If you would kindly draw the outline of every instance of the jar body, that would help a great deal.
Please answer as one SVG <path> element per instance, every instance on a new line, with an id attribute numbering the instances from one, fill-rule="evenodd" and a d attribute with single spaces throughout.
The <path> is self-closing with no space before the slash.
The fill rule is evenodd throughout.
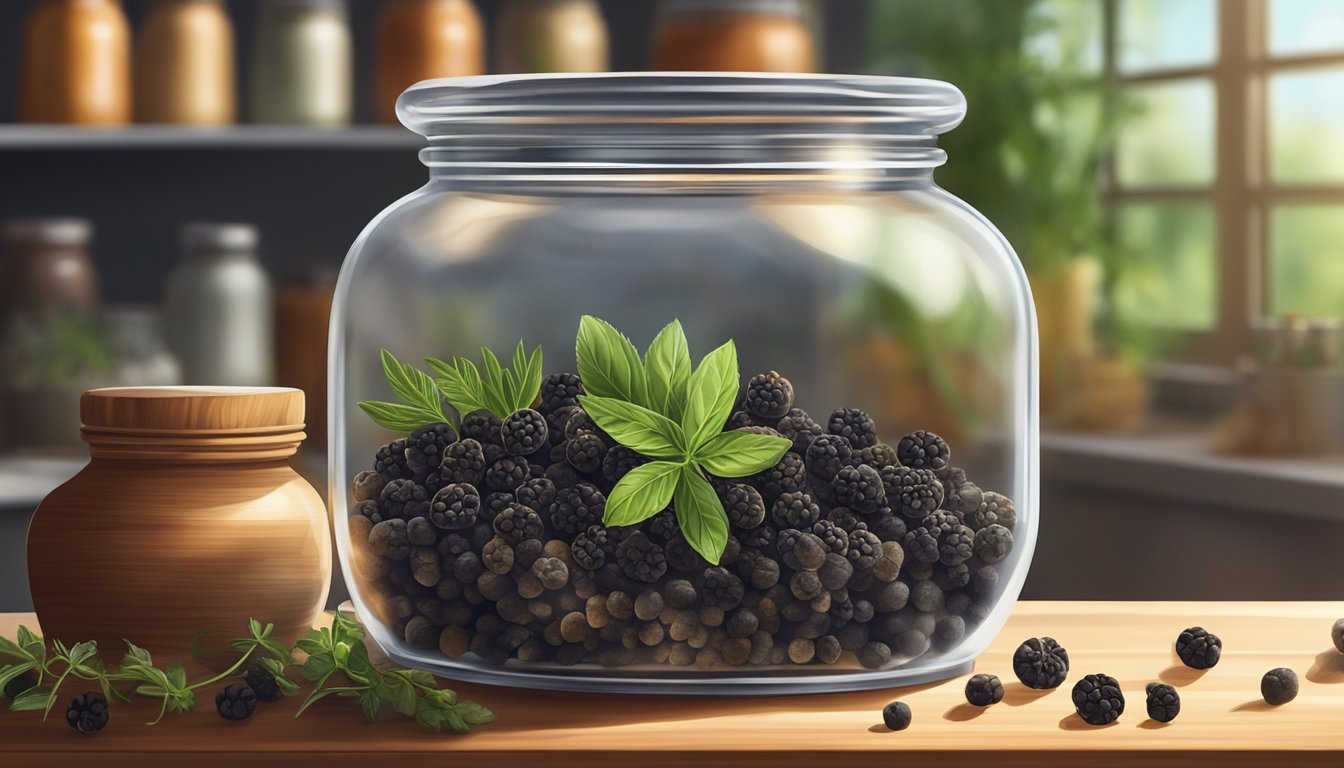
<path id="1" fill-rule="evenodd" d="M 595 0 L 511 0 L 502 8 L 499 26 L 496 69 L 502 73 L 547 72 L 599 72 L 608 70 L 608 30 Z"/>
<path id="2" fill-rule="evenodd" d="M 800 3 L 775 0 L 735 0 L 727 3 L 671 2 L 664 7 L 654 36 L 652 68 L 664 71 L 809 72 L 816 68 L 814 46 Z"/>
<path id="3" fill-rule="evenodd" d="M 189 254 L 168 278 L 166 307 L 170 344 L 181 365 L 184 379 L 189 384 L 239 386 L 269 385 L 273 379 L 273 305 L 269 278 L 252 253 Z"/>
<path id="4" fill-rule="evenodd" d="M 222 3 L 217 0 L 160 0 L 152 5 L 141 29 L 135 53 L 137 66 L 136 117 L 139 122 L 199 125 L 220 125 L 233 123 L 235 114 L 234 57 L 232 24 Z"/>
<path id="5" fill-rule="evenodd" d="M 351 594 L 373 637 L 399 662 L 484 682 L 562 689 L 743 695 L 885 687 L 960 675 L 1000 629 L 1024 581 L 1037 532 L 1035 328 L 1028 286 L 1016 256 L 989 223 L 922 175 L 848 175 L 873 157 L 822 181 L 802 170 L 776 177 L 764 161 L 753 176 L 706 170 L 641 178 L 637 169 L 678 158 L 647 127 L 649 146 L 623 173 L 597 161 L 591 176 L 510 164 L 504 178 L 448 162 L 428 185 L 385 211 L 360 235 L 343 268 L 332 315 L 331 490 L 338 546 Z M 439 500 L 445 478 L 392 467 L 405 435 L 378 427 L 360 408 L 360 401 L 393 399 L 377 362 L 383 349 L 407 364 L 540 345 L 546 375 L 583 369 L 575 338 L 584 316 L 597 316 L 629 338 L 639 355 L 672 320 L 680 321 L 694 362 L 731 338 L 742 383 L 773 371 L 789 379 L 787 405 L 812 415 L 756 412 L 743 392 L 723 430 L 742 428 L 793 442 L 777 463 L 743 476 L 706 470 L 717 494 L 739 493 L 760 506 L 758 519 L 734 519 L 718 567 L 691 552 L 680 510 L 669 507 L 643 523 L 609 532 L 600 563 L 574 531 L 603 518 L 592 497 L 611 499 L 626 471 L 606 462 L 620 440 L 566 417 L 544 387 L 538 409 L 548 418 L 548 444 L 526 458 L 524 474 L 552 481 L 560 501 L 509 494 L 501 474 L 477 476 L 481 511 L 464 525 L 449 521 L 422 558 L 391 557 L 370 526 L 408 512 L 349 484 L 362 469 L 423 485 L 426 497 Z M 916 430 L 938 433 L 951 445 L 951 462 L 903 487 L 897 452 L 912 472 L 923 465 L 910 447 L 937 439 Z M 840 464 L 865 477 L 883 476 L 884 502 L 840 501 Z M 514 503 L 535 506 L 543 531 L 517 533 L 499 517 Z M 537 588 L 547 565 L 526 549 L 541 548 L 567 565 L 568 580 Z M 826 565 L 797 560 L 797 536 L 825 536 Z M 846 453 L 832 469 L 809 446 L 826 432 Z M 746 137 L 717 159 L 755 158 L 753 140 Z M 634 95 L 672 82 L 653 77 L 632 85 Z M 600 94 L 616 77 L 593 79 L 588 92 Z M 463 422 L 461 435 L 494 439 Z M 645 603 L 633 616 L 624 602 L 642 597 Z M 487 445 L 485 462 L 509 461 Z M 802 151 L 823 164 L 826 150 Z M 620 141 L 636 144 L 623 122 Z"/>
<path id="6" fill-rule="evenodd" d="M 485 49 L 483 23 L 471 0 L 386 0 L 380 12 L 377 29 L 376 117 L 381 122 L 396 122 L 395 106 L 398 94 L 415 83 L 432 78 L 478 75 L 485 72 Z"/>
<path id="7" fill-rule="evenodd" d="M 252 63 L 251 118 L 253 122 L 329 126 L 347 125 L 351 120 L 353 111 L 353 52 L 345 2 L 334 0 L 320 5 L 269 3 L 264 6 L 258 23 L 257 46 Z"/>
<path id="8" fill-rule="evenodd" d="M 98 125 L 119 125 L 129 123 L 132 115 L 130 33 L 120 0 L 43 0 L 32 11 L 25 26 L 20 91 L 20 117 L 23 122 Z"/>
<path id="9" fill-rule="evenodd" d="M 92 639 L 111 653 L 129 639 L 163 658 L 212 662 L 224 657 L 228 639 L 245 634 L 248 618 L 276 624 L 275 639 L 288 644 L 312 627 L 325 603 L 330 573 L 330 541 L 324 503 L 314 489 L 282 461 L 233 464 L 175 463 L 160 456 L 150 461 L 94 459 L 81 472 L 51 493 L 35 511 L 28 535 L 29 575 L 34 605 L 46 636 L 72 643 Z M 205 644 L 193 649 L 193 638 L 202 631 Z"/>

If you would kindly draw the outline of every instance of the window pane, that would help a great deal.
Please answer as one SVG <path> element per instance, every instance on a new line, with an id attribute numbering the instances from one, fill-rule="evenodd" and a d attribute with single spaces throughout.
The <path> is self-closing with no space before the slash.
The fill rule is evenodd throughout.
<path id="1" fill-rule="evenodd" d="M 1217 54 L 1217 8 L 1215 0 L 1119 0 L 1118 9 L 1119 33 L 1117 39 L 1118 64 L 1120 71 L 1128 73 L 1155 69 L 1212 64 Z"/>
<path id="2" fill-rule="evenodd" d="M 1270 86 L 1270 107 L 1271 173 L 1274 181 L 1305 183 L 1344 181 L 1344 69 L 1326 70 L 1272 75 Z"/>
<path id="3" fill-rule="evenodd" d="M 1060 0 L 1045 0 L 1033 8 L 1032 30 L 1024 41 L 1024 52 L 1036 60 L 1045 70 L 1070 75 L 1099 75 L 1102 70 L 1102 3 L 1098 1 Z"/>
<path id="4" fill-rule="evenodd" d="M 1344 49 L 1344 4 L 1338 0 L 1271 0 L 1269 8 L 1269 21 L 1270 27 L 1269 44 L 1270 52 L 1276 55 L 1309 53 Z"/>
<path id="5" fill-rule="evenodd" d="M 1271 214 L 1270 258 L 1269 262 L 1270 310 L 1274 315 L 1292 314 L 1335 317 L 1344 316 L 1344 206 L 1313 205 L 1276 207 Z"/>
<path id="6" fill-rule="evenodd" d="M 1118 138 L 1116 153 L 1117 181 L 1124 186 L 1175 185 L 1185 186 L 1210 184 L 1214 178 L 1215 120 L 1214 90 L 1211 82 L 1203 79 L 1129 87 L 1125 89 L 1126 98 L 1136 113 L 1124 125 Z"/>
<path id="7" fill-rule="evenodd" d="M 1120 245 L 1126 257 L 1117 282 L 1116 309 L 1125 318 L 1137 323 L 1184 330 L 1207 330 L 1214 325 L 1216 317 L 1217 276 L 1216 272 L 1214 219 L 1210 206 L 1192 204 L 1143 203 L 1123 205 L 1116 214 Z"/>

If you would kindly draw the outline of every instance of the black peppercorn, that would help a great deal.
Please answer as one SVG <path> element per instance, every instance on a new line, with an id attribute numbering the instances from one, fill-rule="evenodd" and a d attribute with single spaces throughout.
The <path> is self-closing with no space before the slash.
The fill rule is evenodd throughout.
<path id="1" fill-rule="evenodd" d="M 1078 681 L 1072 691 L 1072 699 L 1078 714 L 1086 722 L 1092 725 L 1106 725 L 1116 720 L 1123 713 L 1125 704 L 1123 694 L 1115 678 L 1104 674 L 1089 674 Z"/>
<path id="2" fill-rule="evenodd" d="M 1297 695 L 1299 691 L 1299 683 L 1297 674 L 1290 668 L 1281 667 L 1266 672 L 1262 678 L 1261 685 L 1261 692 L 1264 699 L 1268 704 L 1278 706 L 1292 701 Z"/>
<path id="3" fill-rule="evenodd" d="M 903 702 L 895 701 L 885 706 L 881 712 L 885 726 L 892 731 L 902 731 L 909 727 L 912 721 L 912 713 L 908 705 Z"/>
<path id="4" fill-rule="evenodd" d="M 930 469 L 940 476 L 945 475 L 950 467 L 950 450 L 945 440 L 936 434 L 923 430 L 919 430 L 902 437 L 895 448 L 902 465 L 915 469 Z"/>
<path id="5" fill-rule="evenodd" d="M 73 698 L 67 707 L 66 714 L 66 723 L 82 734 L 93 734 L 105 727 L 109 719 L 109 711 L 106 699 L 98 693 L 86 692 L 78 695 Z"/>
<path id="6" fill-rule="evenodd" d="M 408 479 L 397 479 L 387 482 L 381 493 L 379 502 L 384 519 L 399 518 L 407 520 L 425 514 L 429 507 L 429 497 L 425 487 Z"/>
<path id="7" fill-rule="evenodd" d="M 878 511 L 886 500 L 884 484 L 877 469 L 866 465 L 842 467 L 831 481 L 831 489 L 838 504 L 845 506 L 855 513 L 861 515 L 870 515 Z"/>
<path id="8" fill-rule="evenodd" d="M 244 720 L 251 716 L 256 709 L 257 701 L 255 693 L 251 687 L 243 684 L 230 684 L 217 692 L 215 699 L 217 712 L 226 720 L 239 721 Z"/>
<path id="9" fill-rule="evenodd" d="M 747 383 L 743 403 L 745 410 L 754 417 L 769 420 L 777 420 L 784 416 L 792 408 L 794 393 L 791 383 L 777 372 L 769 371 L 752 377 Z"/>
<path id="10" fill-rule="evenodd" d="M 1158 722 L 1169 722 L 1175 719 L 1180 711 L 1180 696 L 1173 686 L 1153 681 L 1146 686 L 1146 707 L 1149 718 Z"/>
<path id="11" fill-rule="evenodd" d="M 1182 663 L 1189 667 L 1196 669 L 1209 669 L 1217 664 L 1221 656 L 1221 648 L 1222 644 L 1220 638 L 1201 627 L 1192 627 L 1183 631 L 1178 637 L 1175 643 L 1175 650 Z"/>
<path id="12" fill-rule="evenodd" d="M 1023 684 L 1032 689 L 1050 689 L 1058 687 L 1066 680 L 1069 669 L 1069 657 L 1067 651 L 1052 638 L 1048 637 L 1027 638 L 1014 653 L 1013 662 L 1014 673 Z"/>
<path id="13" fill-rule="evenodd" d="M 805 455 L 805 466 L 808 473 L 828 483 L 845 467 L 850 465 L 852 458 L 852 448 L 848 440 L 838 435 L 823 434 L 814 439 L 809 446 Z"/>
<path id="14" fill-rule="evenodd" d="M 968 681 L 965 688 L 965 695 L 967 700 L 971 705 L 979 707 L 986 707 L 1000 702 L 1004 695 L 1004 688 L 1001 681 L 997 676 L 989 674 L 975 674 Z"/>
<path id="15" fill-rule="evenodd" d="M 261 667 L 252 667 L 244 676 L 244 683 L 252 689 L 258 701 L 271 702 L 278 701 L 281 696 L 280 687 L 274 675 L 269 671 Z"/>

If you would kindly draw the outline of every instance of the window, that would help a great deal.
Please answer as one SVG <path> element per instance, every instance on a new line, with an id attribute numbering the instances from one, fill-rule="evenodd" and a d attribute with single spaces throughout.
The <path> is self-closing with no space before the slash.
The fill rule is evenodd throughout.
<path id="1" fill-rule="evenodd" d="M 1130 320 L 1182 332 L 1186 341 L 1179 356 L 1193 362 L 1227 364 L 1250 347 L 1251 320 L 1264 315 L 1344 316 L 1344 1 L 1322 0 L 1099 0 L 1103 5 L 1103 71 L 1120 85 L 1124 100 L 1136 113 L 1121 129 L 1106 177 L 1107 207 L 1120 244 L 1132 259 L 1117 285 L 1116 310 Z"/>

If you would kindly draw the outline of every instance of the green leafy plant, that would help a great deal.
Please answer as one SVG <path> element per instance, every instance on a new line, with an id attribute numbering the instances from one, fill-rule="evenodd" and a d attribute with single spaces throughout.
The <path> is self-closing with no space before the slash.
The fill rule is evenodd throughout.
<path id="1" fill-rule="evenodd" d="M 450 362 L 432 358 L 426 360 L 427 365 L 436 376 L 434 382 L 452 406 L 462 415 L 481 410 L 488 410 L 502 419 L 514 412 L 531 406 L 538 396 L 542 379 L 542 354 L 540 345 L 529 356 L 521 339 L 517 344 L 509 369 L 503 368 L 497 356 L 487 348 L 481 348 L 483 373 L 471 360 L 454 356 Z"/>
<path id="2" fill-rule="evenodd" d="M 55 639 L 48 654 L 47 642 L 26 627 L 19 627 L 16 640 L 0 637 L 0 658 L 12 661 L 0 667 L 0 688 L 24 674 L 36 675 L 35 684 L 10 701 L 10 711 L 44 711 L 44 720 L 55 705 L 64 683 L 71 677 L 99 684 L 107 700 L 131 701 L 133 694 L 161 700 L 160 713 L 150 724 L 158 723 L 167 713 L 189 713 L 196 709 L 195 692 L 238 674 L 249 662 L 272 675 L 283 695 L 297 693 L 301 688 L 287 676 L 297 650 L 308 654 L 299 669 L 305 678 L 318 684 L 297 711 L 297 718 L 315 701 L 336 694 L 358 697 L 367 720 L 374 721 L 384 702 L 390 702 L 395 712 L 415 719 L 433 732 L 466 732 L 470 726 L 493 722 L 494 714 L 474 702 L 458 701 L 454 691 L 438 688 L 429 673 L 404 669 L 378 670 L 370 663 L 362 629 L 354 621 L 337 614 L 332 628 L 311 631 L 290 648 L 272 639 L 275 625 L 249 620 L 249 635 L 228 643 L 240 656 L 229 668 L 212 677 L 193 683 L 188 681 L 184 665 L 177 661 L 160 669 L 147 650 L 126 640 L 128 649 L 116 671 L 109 671 L 100 658 L 96 642 L 90 641 L 68 646 Z M 346 686 L 323 687 L 338 672 L 345 676 Z"/>
<path id="3" fill-rule="evenodd" d="M 736 348 L 731 340 L 708 354 L 692 372 L 689 348 L 681 324 L 675 320 L 659 333 L 642 359 L 630 340 L 605 321 L 590 316 L 582 317 L 575 349 L 585 393 L 578 400 L 591 419 L 615 441 L 654 460 L 631 471 L 616 484 L 607 500 L 604 523 L 609 526 L 627 526 L 641 522 L 672 504 L 686 541 L 707 560 L 717 565 L 727 542 L 729 526 L 725 510 L 707 475 L 725 478 L 747 477 L 775 465 L 791 445 L 786 438 L 724 429 L 738 392 L 739 372 Z"/>
<path id="4" fill-rule="evenodd" d="M 423 726 L 438 734 L 446 729 L 464 734 L 473 726 L 494 722 L 495 716 L 491 711 L 474 702 L 458 700 L 454 691 L 438 688 L 432 675 L 422 671 L 398 668 L 379 670 L 370 662 L 362 630 L 357 623 L 337 613 L 332 628 L 315 629 L 299 639 L 296 646 L 309 655 L 301 666 L 301 675 L 316 685 L 298 709 L 297 718 L 315 702 L 332 695 L 357 698 L 368 722 L 375 722 L 385 702 L 398 714 L 414 718 Z M 344 685 L 328 685 L 337 675 L 342 676 Z"/>
<path id="5" fill-rule="evenodd" d="M 443 396 L 433 379 L 415 367 L 401 362 L 389 351 L 385 349 L 380 352 L 384 374 L 392 390 L 403 401 L 398 403 L 378 401 L 361 401 L 357 405 L 378 425 L 390 430 L 408 433 L 423 425 L 449 421 L 443 407 Z"/>

